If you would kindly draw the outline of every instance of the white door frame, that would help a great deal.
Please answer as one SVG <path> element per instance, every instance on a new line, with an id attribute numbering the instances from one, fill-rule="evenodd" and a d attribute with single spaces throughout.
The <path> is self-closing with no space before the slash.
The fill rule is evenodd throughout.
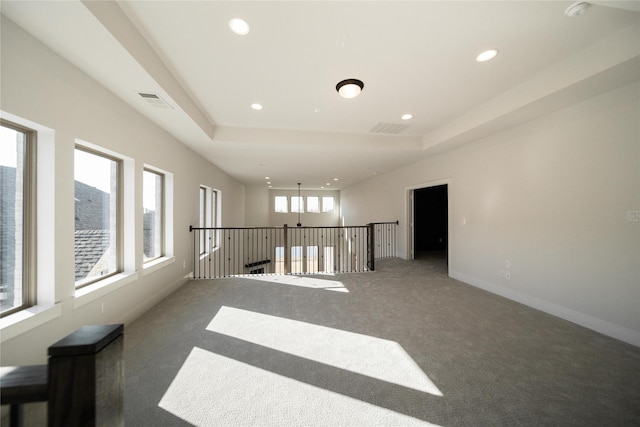
<path id="1" fill-rule="evenodd" d="M 452 179 L 450 178 L 444 178 L 446 179 L 437 180 L 405 187 L 405 191 L 406 195 L 405 200 L 405 215 L 407 222 L 406 232 L 407 252 L 407 259 L 413 260 L 415 258 L 414 225 L 414 193 L 416 189 L 428 188 L 443 185 L 447 185 L 447 213 L 448 217 L 447 232 L 447 258 L 448 258 L 451 245 L 449 228 L 451 224 L 451 196 L 450 198 Z"/>

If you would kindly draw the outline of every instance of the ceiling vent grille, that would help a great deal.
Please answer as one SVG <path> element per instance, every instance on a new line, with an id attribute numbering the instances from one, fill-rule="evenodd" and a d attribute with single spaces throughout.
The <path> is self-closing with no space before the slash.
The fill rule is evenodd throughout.
<path id="1" fill-rule="evenodd" d="M 159 95 L 151 93 L 138 93 L 143 99 L 151 105 L 156 108 L 163 109 L 173 109 L 169 104 L 162 99 Z"/>
<path id="2" fill-rule="evenodd" d="M 371 128 L 369 132 L 373 133 L 394 134 L 398 134 L 405 130 L 405 129 L 411 125 L 406 124 L 386 123 L 378 122 Z"/>

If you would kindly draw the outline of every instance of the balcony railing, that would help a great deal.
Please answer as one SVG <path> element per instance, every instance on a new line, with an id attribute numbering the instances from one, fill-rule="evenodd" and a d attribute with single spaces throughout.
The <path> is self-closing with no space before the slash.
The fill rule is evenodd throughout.
<path id="1" fill-rule="evenodd" d="M 397 256 L 396 250 L 397 244 L 397 226 L 400 222 L 397 221 L 393 222 L 381 222 L 368 224 L 373 227 L 373 231 L 375 247 L 374 259 L 392 258 Z"/>
<path id="2" fill-rule="evenodd" d="M 319 227 L 287 227 L 217 228 L 190 227 L 193 237 L 193 279 L 206 279 L 251 274 L 312 274 L 374 271 L 376 259 L 396 256 L 396 221 L 386 223 L 374 223 L 363 226 Z"/>

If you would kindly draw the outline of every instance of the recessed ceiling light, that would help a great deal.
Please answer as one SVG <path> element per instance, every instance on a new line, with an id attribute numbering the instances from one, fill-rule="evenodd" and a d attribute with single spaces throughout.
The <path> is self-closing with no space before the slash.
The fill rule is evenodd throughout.
<path id="1" fill-rule="evenodd" d="M 267 176 L 266 177 L 265 175 L 265 179 L 268 180 L 271 178 Z"/>
<path id="2" fill-rule="evenodd" d="M 349 99 L 355 97 L 359 95 L 364 86 L 363 82 L 357 79 L 347 79 L 340 82 L 336 85 L 336 89 L 341 97 Z"/>
<path id="3" fill-rule="evenodd" d="M 481 53 L 476 57 L 476 61 L 479 62 L 485 62 L 495 58 L 498 53 L 498 50 L 494 49 L 490 49 Z"/>
<path id="4" fill-rule="evenodd" d="M 328 182 L 324 185 L 330 186 L 332 184 Z"/>
<path id="5" fill-rule="evenodd" d="M 405 114 L 401 116 L 401 119 L 404 120 L 409 120 L 414 117 L 413 116 L 412 114 Z"/>
<path id="6" fill-rule="evenodd" d="M 242 19 L 238 18 L 234 18 L 229 21 L 229 26 L 232 32 L 233 32 L 238 35 L 245 35 L 249 33 L 250 29 L 250 28 L 247 22 Z"/>
<path id="7" fill-rule="evenodd" d="M 251 103 L 251 108 L 255 110 L 259 110 L 263 109 L 263 106 L 261 104 L 257 103 L 253 103 L 252 105 Z"/>
<path id="8" fill-rule="evenodd" d="M 332 179 L 335 181 L 336 181 L 340 180 L 337 178 Z"/>

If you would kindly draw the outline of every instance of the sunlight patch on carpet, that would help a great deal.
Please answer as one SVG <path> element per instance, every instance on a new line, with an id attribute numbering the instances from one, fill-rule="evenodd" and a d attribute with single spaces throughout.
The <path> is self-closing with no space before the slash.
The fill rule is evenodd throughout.
<path id="1" fill-rule="evenodd" d="M 397 342 L 299 321 L 259 313 L 226 306 L 222 306 L 219 311 L 209 324 L 206 329 L 297 356 L 335 367 L 437 396 L 442 396 L 441 392 L 409 355 Z"/>
<path id="2" fill-rule="evenodd" d="M 194 347 L 159 403 L 159 407 L 195 426 L 260 426 L 264 427 L 293 425 L 320 426 L 354 425 L 379 426 L 437 426 L 430 423 L 333 392 L 291 379 L 199 348 Z"/>
<path id="3" fill-rule="evenodd" d="M 291 275 L 273 275 L 255 276 L 248 275 L 242 277 L 246 279 L 295 286 L 317 289 L 321 289 L 339 292 L 349 293 L 348 289 L 344 286 L 342 282 L 334 280 L 329 280 L 316 277 L 306 277 Z"/>

